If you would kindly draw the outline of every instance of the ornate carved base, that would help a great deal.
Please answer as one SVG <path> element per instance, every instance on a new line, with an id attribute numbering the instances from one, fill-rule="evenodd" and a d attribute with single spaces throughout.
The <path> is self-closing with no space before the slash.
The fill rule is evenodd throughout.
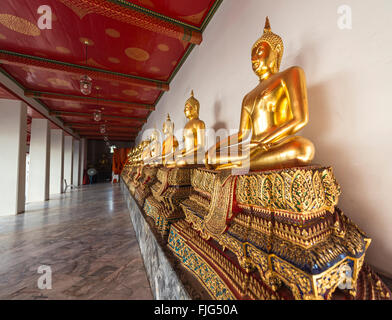
<path id="1" fill-rule="evenodd" d="M 229 252 L 226 253 L 222 252 L 220 246 L 211 241 L 207 241 L 198 236 L 197 232 L 191 228 L 189 224 L 182 220 L 171 225 L 168 241 L 168 246 L 178 257 L 183 265 L 194 274 L 210 294 L 213 299 L 221 300 L 250 299 L 275 300 L 285 298 L 282 293 L 275 292 L 269 287 L 260 281 L 255 273 L 246 273 L 239 265 L 234 262 L 233 257 L 228 256 Z"/>
<path id="2" fill-rule="evenodd" d="M 181 264 L 191 272 L 213 299 L 391 299 L 391 293 L 369 267 L 363 264 L 366 251 L 371 241 L 337 206 L 340 188 L 330 167 L 304 167 L 257 172 L 241 175 L 231 175 L 230 171 L 213 171 L 198 167 L 177 168 L 126 166 L 122 173 L 122 178 L 146 215 L 152 218 L 154 227 L 162 236 L 161 241 L 166 242 Z"/>
<path id="3" fill-rule="evenodd" d="M 191 189 L 190 176 L 191 178 L 191 172 L 194 167 L 172 168 L 160 167 L 157 172 L 157 182 L 151 186 L 151 190 L 153 197 L 156 200 L 149 199 L 148 210 L 151 210 L 151 215 L 154 219 L 157 227 L 163 235 L 168 235 L 170 224 L 185 217 L 179 205 L 181 202 L 189 196 Z"/>
<path id="4" fill-rule="evenodd" d="M 350 274 L 351 287 L 355 288 L 357 280 L 370 239 L 336 207 L 340 189 L 334 178 L 331 168 L 313 167 L 303 167 L 233 176 L 226 172 L 216 172 L 204 169 L 195 169 L 191 180 L 193 189 L 191 195 L 181 204 L 188 223 L 205 240 L 213 239 L 223 247 L 229 249 L 236 257 L 240 266 L 247 272 L 257 270 L 262 281 L 274 290 L 285 284 L 296 299 L 329 299 L 336 288 L 340 285 L 345 274 Z M 355 289 L 350 292 L 355 296 Z"/>

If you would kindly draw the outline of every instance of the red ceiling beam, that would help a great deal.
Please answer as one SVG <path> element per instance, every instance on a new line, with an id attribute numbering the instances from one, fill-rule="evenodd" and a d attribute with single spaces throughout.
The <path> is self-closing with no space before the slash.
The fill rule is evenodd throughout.
<path id="1" fill-rule="evenodd" d="M 85 130 L 99 129 L 99 127 L 103 124 L 105 124 L 106 128 L 110 130 L 111 129 L 124 132 L 133 132 L 137 133 L 139 130 L 138 128 L 129 126 L 121 126 L 113 124 L 108 123 L 96 124 L 98 125 L 92 124 L 84 124 L 78 123 L 76 124 L 68 123 L 63 124 L 75 130 L 80 130 L 87 129 Z"/>
<path id="2" fill-rule="evenodd" d="M 108 137 L 109 140 L 127 141 L 134 141 L 134 139 L 132 139 L 125 137 L 121 137 L 111 136 L 113 137 Z M 102 140 L 105 138 L 102 136 L 103 137 L 99 136 L 83 136 L 83 138 L 95 140 Z"/>
<path id="3" fill-rule="evenodd" d="M 74 126 L 92 127 L 96 127 L 96 122 L 92 123 L 93 122 L 74 121 L 69 121 L 64 123 L 64 126 L 71 127 L 71 128 Z M 109 122 L 101 122 L 97 124 L 100 125 L 104 124 L 107 126 L 117 126 L 117 125 L 123 128 L 123 127 L 127 126 L 130 127 L 134 127 L 137 131 L 138 132 L 140 128 L 141 127 L 137 127 L 133 124 L 123 123 L 116 124 L 115 122 L 114 124 Z M 141 126 L 143 125 L 142 123 Z"/>
<path id="4" fill-rule="evenodd" d="M 98 128 L 103 124 L 105 124 L 106 128 L 114 128 L 120 130 L 125 130 L 125 131 L 129 130 L 134 132 L 138 132 L 139 131 L 137 127 L 131 126 L 125 126 L 107 123 L 99 123 L 95 124 L 75 122 L 67 122 L 69 123 L 64 123 L 64 125 L 69 127 L 77 129 L 84 128 Z"/>
<path id="5" fill-rule="evenodd" d="M 200 44 L 202 41 L 202 33 L 195 27 L 183 23 L 172 18 L 167 17 L 152 11 L 136 5 L 128 1 L 120 0 L 58 0 L 69 7 L 74 8 L 87 13 L 94 13 L 125 23 L 145 29 L 153 32 L 177 39 L 195 44 Z"/>
<path id="6" fill-rule="evenodd" d="M 109 137 L 112 136 L 117 136 L 134 138 L 138 135 L 132 134 L 126 134 L 115 132 L 106 132 L 103 134 L 99 132 L 89 131 L 78 131 L 79 135 L 84 136 L 105 136 L 105 135 Z"/>
<path id="7" fill-rule="evenodd" d="M 105 106 L 126 108 L 135 109 L 151 110 L 151 111 L 155 110 L 155 106 L 153 105 L 131 102 L 127 101 L 113 100 L 98 98 L 94 97 L 71 95 L 66 94 L 51 92 L 46 92 L 30 90 L 25 90 L 25 96 L 28 97 L 41 99 L 55 101 L 59 101 L 76 102 L 90 105 L 94 105 Z"/>
<path id="8" fill-rule="evenodd" d="M 59 116 L 69 116 L 76 117 L 91 118 L 93 121 L 93 113 L 89 113 L 75 112 L 66 111 L 52 110 L 53 111 L 49 111 L 50 115 Z M 108 115 L 102 114 L 101 117 L 104 120 L 116 119 L 123 120 L 132 120 L 141 122 L 145 123 L 147 120 L 144 118 L 133 117 L 123 116 Z"/>
<path id="9" fill-rule="evenodd" d="M 107 70 L 84 66 L 53 60 L 27 55 L 17 53 L 3 50 L 0 50 L 0 63 L 8 65 L 14 65 L 20 67 L 26 66 L 37 69 L 54 72 L 61 72 L 67 74 L 80 76 L 87 75 L 96 80 L 113 81 L 126 84 L 155 89 L 163 91 L 169 91 L 169 85 L 164 82 L 159 82 L 155 80 L 137 77 L 130 75 L 114 72 Z"/>

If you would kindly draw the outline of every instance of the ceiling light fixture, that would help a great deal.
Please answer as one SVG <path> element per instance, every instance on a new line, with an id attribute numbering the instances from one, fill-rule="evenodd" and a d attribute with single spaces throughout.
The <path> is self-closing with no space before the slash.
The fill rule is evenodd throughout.
<path id="1" fill-rule="evenodd" d="M 102 117 L 102 112 L 99 110 L 95 110 L 93 115 L 94 121 L 98 122 L 101 121 Z"/>
<path id="2" fill-rule="evenodd" d="M 81 93 L 85 95 L 89 95 L 91 94 L 92 86 L 92 78 L 87 75 L 82 75 L 80 79 L 80 89 Z M 88 43 L 89 42 L 85 41 L 85 49 L 86 67 L 87 65 L 87 49 Z"/>
<path id="3" fill-rule="evenodd" d="M 102 112 L 99 108 L 99 105 L 98 92 L 100 89 L 99 87 L 95 87 L 97 91 L 97 108 L 94 112 L 93 117 L 94 121 L 98 122 L 102 120 Z"/>

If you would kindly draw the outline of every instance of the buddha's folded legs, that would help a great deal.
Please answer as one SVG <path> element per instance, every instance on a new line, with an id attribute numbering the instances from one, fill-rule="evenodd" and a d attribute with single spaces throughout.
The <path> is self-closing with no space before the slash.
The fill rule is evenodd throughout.
<path id="1" fill-rule="evenodd" d="M 221 151 L 215 155 L 208 156 L 208 167 L 212 169 L 219 170 L 234 168 L 244 168 L 248 167 L 252 171 L 256 170 L 271 169 L 306 165 L 310 163 L 314 156 L 314 152 L 315 152 L 313 143 L 307 139 L 299 136 L 292 136 L 294 137 L 289 137 L 276 144 L 272 145 L 268 150 L 264 150 L 260 147 L 254 144 L 250 145 L 249 148 L 244 148 L 239 152 L 234 152 L 230 148 L 230 153 L 225 151 L 223 156 Z"/>
<path id="2" fill-rule="evenodd" d="M 292 136 L 294 137 L 289 137 L 281 141 L 280 143 L 273 145 L 266 151 L 259 148 L 251 150 L 250 155 L 250 164 L 251 162 L 250 170 L 256 170 L 280 168 L 298 166 L 309 164 L 312 160 L 314 156 L 315 150 L 313 143 L 308 139 L 298 136 Z"/>

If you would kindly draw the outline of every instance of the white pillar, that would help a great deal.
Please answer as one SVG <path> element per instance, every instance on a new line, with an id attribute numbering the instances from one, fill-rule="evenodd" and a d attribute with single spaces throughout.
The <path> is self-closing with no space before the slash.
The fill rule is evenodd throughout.
<path id="1" fill-rule="evenodd" d="M 73 178 L 73 137 L 71 136 L 65 136 L 64 139 L 64 178 L 67 182 L 68 185 L 72 184 Z"/>
<path id="2" fill-rule="evenodd" d="M 74 141 L 73 150 L 73 183 L 75 186 L 79 186 L 80 184 L 79 180 L 80 176 L 80 147 L 81 147 L 79 139 Z"/>
<path id="3" fill-rule="evenodd" d="M 26 159 L 26 141 L 27 119 L 27 108 L 25 102 L 14 100 L 0 99 L 0 148 L 1 152 L 0 161 L 0 215 L 9 215 L 24 212 L 25 204 L 25 181 Z"/>
<path id="4" fill-rule="evenodd" d="M 81 149 L 80 164 L 80 183 L 81 185 L 83 184 L 84 172 L 85 168 L 86 170 L 87 162 L 87 142 L 86 138 L 82 138 L 80 141 L 81 145 Z"/>
<path id="5" fill-rule="evenodd" d="M 50 163 L 50 136 L 49 121 L 46 119 L 32 119 L 31 128 L 30 151 L 29 185 L 28 194 L 28 202 L 45 201 L 49 199 L 49 185 Z"/>
<path id="6" fill-rule="evenodd" d="M 63 180 L 64 172 L 63 174 L 64 160 L 64 131 L 60 129 L 51 129 L 50 148 L 50 194 L 58 194 L 63 192 Z"/>

